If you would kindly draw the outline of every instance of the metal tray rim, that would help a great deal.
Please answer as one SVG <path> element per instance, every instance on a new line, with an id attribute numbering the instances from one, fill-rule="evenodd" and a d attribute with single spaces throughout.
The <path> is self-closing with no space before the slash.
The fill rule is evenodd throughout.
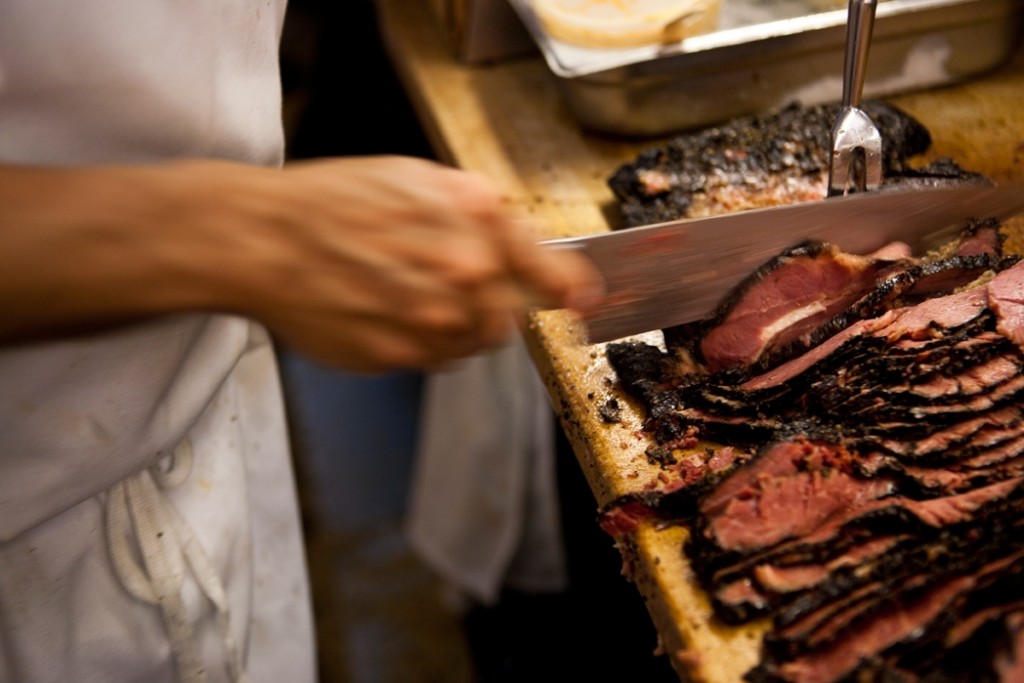
<path id="1" fill-rule="evenodd" d="M 572 79 L 595 75 L 634 65 L 671 58 L 683 66 L 688 58 L 705 58 L 720 54 L 724 61 L 732 51 L 787 36 L 839 28 L 845 25 L 847 17 L 846 9 L 822 11 L 813 10 L 806 15 L 729 28 L 685 39 L 676 43 L 624 49 L 590 49 L 568 45 L 548 35 L 541 25 L 528 0 L 508 0 L 539 47 L 550 70 L 559 78 Z M 938 11 L 955 6 L 979 5 L 983 0 L 888 0 L 877 7 L 878 23 L 889 17 L 916 12 Z"/>

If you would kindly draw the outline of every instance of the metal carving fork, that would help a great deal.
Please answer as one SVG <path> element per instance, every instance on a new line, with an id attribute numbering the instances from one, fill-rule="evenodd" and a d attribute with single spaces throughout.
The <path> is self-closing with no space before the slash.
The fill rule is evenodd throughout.
<path id="1" fill-rule="evenodd" d="M 829 171 L 828 196 L 844 195 L 852 192 L 876 189 L 880 186 L 882 178 L 882 142 L 880 132 L 869 116 L 860 108 L 868 56 L 875 16 L 876 0 L 850 0 L 848 13 L 842 108 L 831 134 L 831 161 Z"/>

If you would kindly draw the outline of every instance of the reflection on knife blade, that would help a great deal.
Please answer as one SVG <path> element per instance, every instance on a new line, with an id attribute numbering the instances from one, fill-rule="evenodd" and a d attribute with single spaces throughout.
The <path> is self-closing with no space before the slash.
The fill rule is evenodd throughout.
<path id="1" fill-rule="evenodd" d="M 597 343 L 702 319 L 714 310 L 724 293 L 782 250 L 804 240 L 826 241 L 849 253 L 866 254 L 892 241 L 906 242 L 915 252 L 931 248 L 951 238 L 969 221 L 990 218 L 1002 220 L 1024 210 L 1024 187 L 975 185 L 867 193 L 727 214 L 703 219 L 682 220 L 594 235 L 546 241 L 545 245 L 580 249 L 593 260 L 605 280 L 607 298 L 600 310 L 585 321 L 589 343 Z"/>

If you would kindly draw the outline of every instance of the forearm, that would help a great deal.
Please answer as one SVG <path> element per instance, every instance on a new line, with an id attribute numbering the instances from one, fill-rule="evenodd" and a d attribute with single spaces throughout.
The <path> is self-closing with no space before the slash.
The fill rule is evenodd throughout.
<path id="1" fill-rule="evenodd" d="M 58 169 L 0 166 L 0 343 L 86 331 L 174 311 L 219 308 L 225 293 L 211 286 L 214 282 L 204 271 L 205 245 L 200 244 L 201 232 L 188 226 L 204 197 L 188 184 L 188 174 L 180 168 L 103 167 Z"/>

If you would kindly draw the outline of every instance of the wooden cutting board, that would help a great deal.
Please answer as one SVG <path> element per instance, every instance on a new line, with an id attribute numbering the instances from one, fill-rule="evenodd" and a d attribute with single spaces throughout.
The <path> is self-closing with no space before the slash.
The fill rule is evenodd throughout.
<path id="1" fill-rule="evenodd" d="M 423 0 L 378 0 L 382 30 L 391 55 L 440 158 L 458 166 L 483 173 L 505 187 L 510 202 L 544 227 L 538 238 L 580 235 L 609 230 L 618 223 L 615 201 L 606 183 L 613 170 L 660 140 L 618 140 L 582 132 L 561 100 L 554 79 L 538 56 L 487 66 L 459 64 L 449 53 Z M 638 488 L 659 472 L 643 456 L 649 439 L 640 432 L 641 410 L 619 391 L 601 345 L 585 346 L 577 319 L 562 310 L 535 313 L 524 336 L 556 410 L 599 505 Z M 737 683 L 756 661 L 764 623 L 731 629 L 714 622 L 707 597 L 698 589 L 680 549 L 687 533 L 681 528 L 660 529 L 642 527 L 629 547 L 634 580 L 658 629 L 663 647 L 682 679 L 712 683 Z M 926 124 L 935 139 L 927 159 L 946 156 L 999 182 L 1024 182 L 1024 51 L 999 71 L 970 83 L 889 99 Z M 1024 254 L 1024 219 L 1009 223 L 1007 249 Z M 619 406 L 619 422 L 605 422 L 600 410 L 612 400 Z M 646 339 L 659 344 L 661 335 L 653 334 Z"/>

